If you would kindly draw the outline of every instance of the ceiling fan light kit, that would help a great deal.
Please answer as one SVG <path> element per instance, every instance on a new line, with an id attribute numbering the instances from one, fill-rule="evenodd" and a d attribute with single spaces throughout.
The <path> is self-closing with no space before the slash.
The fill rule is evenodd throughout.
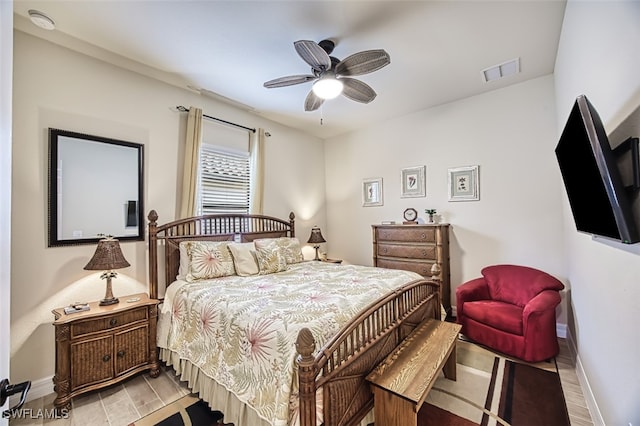
<path id="1" fill-rule="evenodd" d="M 274 88 L 300 84 L 313 81 L 312 89 L 305 100 L 305 111 L 316 111 L 326 99 L 332 99 L 342 94 L 349 99 L 362 103 L 369 103 L 376 97 L 376 93 L 370 86 L 359 80 L 350 77 L 369 73 L 376 71 L 390 63 L 390 55 L 382 49 L 362 51 L 349 56 L 341 61 L 330 55 L 335 47 L 334 41 L 324 40 L 318 43 L 307 40 L 294 41 L 294 47 L 299 56 L 310 66 L 312 74 L 308 75 L 296 75 L 281 77 L 264 83 L 264 88 Z"/>
<path id="2" fill-rule="evenodd" d="M 334 99 L 342 93 L 343 89 L 343 83 L 339 80 L 335 78 L 335 75 L 331 75 L 327 73 L 313 84 L 312 89 L 313 93 L 320 98 L 325 100 Z"/>

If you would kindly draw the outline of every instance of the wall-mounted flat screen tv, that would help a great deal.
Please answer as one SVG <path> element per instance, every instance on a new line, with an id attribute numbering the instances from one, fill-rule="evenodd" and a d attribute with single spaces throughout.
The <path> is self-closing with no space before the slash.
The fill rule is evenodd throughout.
<path id="1" fill-rule="evenodd" d="M 577 99 L 572 109 L 555 151 L 568 197 L 572 214 L 578 231 L 613 239 L 629 244 L 640 242 L 640 235 L 634 216 L 629 192 L 625 189 L 618 166 L 616 156 L 612 150 L 602 122 L 597 112 L 585 96 L 581 95 Z"/>

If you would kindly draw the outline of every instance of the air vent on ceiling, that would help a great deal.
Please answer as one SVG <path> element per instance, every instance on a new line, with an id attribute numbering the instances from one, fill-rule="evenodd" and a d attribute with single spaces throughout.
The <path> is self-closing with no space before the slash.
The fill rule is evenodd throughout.
<path id="1" fill-rule="evenodd" d="M 519 58 L 518 58 L 484 69 L 482 72 L 483 82 L 489 82 L 518 73 L 520 70 Z"/>

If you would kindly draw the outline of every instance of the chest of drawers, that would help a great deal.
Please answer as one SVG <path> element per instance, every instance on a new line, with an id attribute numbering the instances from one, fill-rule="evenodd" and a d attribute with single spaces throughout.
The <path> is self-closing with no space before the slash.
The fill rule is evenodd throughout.
<path id="1" fill-rule="evenodd" d="M 413 271 L 427 278 L 431 278 L 431 268 L 435 263 L 441 268 L 441 296 L 443 305 L 448 315 L 451 314 L 449 245 L 449 224 L 425 224 L 423 225 L 372 225 L 373 235 L 373 262 L 374 266 L 386 268 Z"/>

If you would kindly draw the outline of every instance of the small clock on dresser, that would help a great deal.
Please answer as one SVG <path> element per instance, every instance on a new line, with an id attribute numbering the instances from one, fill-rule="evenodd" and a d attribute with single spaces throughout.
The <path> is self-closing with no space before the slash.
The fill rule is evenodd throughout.
<path id="1" fill-rule="evenodd" d="M 413 208 L 408 208 L 404 211 L 403 215 L 405 220 L 402 224 L 417 224 L 417 211 Z"/>

